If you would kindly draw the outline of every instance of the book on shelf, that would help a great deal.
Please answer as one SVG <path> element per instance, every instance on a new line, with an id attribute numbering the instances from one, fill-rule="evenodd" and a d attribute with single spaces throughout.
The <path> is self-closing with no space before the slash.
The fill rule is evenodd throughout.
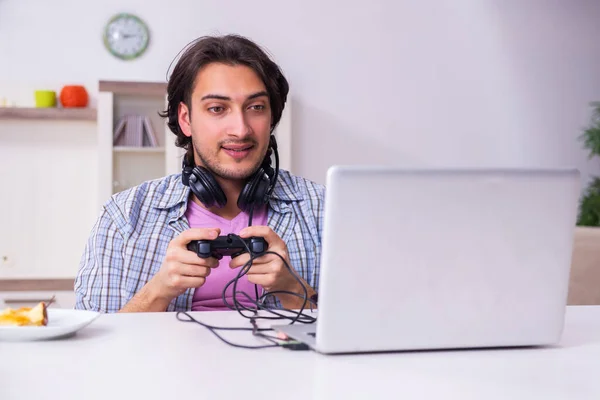
<path id="1" fill-rule="evenodd" d="M 134 147 L 157 147 L 157 139 L 151 123 L 147 116 L 137 115 L 125 115 L 118 122 L 114 132 L 113 143 L 114 146 Z"/>

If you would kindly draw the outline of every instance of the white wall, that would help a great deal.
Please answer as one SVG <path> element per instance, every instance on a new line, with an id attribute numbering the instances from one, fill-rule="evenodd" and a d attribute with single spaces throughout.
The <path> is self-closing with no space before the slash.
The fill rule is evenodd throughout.
<path id="1" fill-rule="evenodd" d="M 61 84 L 81 82 L 93 88 L 97 79 L 164 80 L 170 62 L 184 44 L 201 34 L 236 32 L 249 36 L 268 48 L 289 78 L 294 95 L 295 172 L 323 183 L 327 166 L 335 163 L 392 163 L 445 166 L 452 165 L 540 165 L 577 166 L 586 174 L 600 172 L 600 163 L 588 160 L 576 139 L 589 117 L 588 101 L 600 100 L 600 2 L 593 0 L 470 0 L 422 1 L 372 0 L 363 2 L 257 0 L 253 1 L 175 0 L 168 2 L 133 0 L 78 1 L 0 0 L 0 98 L 7 93 L 22 103 L 31 101 L 29 92 L 12 90 L 33 85 L 60 88 Z M 104 24 L 112 14 L 122 11 L 136 12 L 151 25 L 153 39 L 149 52 L 140 61 L 120 62 L 106 52 L 100 39 Z"/>

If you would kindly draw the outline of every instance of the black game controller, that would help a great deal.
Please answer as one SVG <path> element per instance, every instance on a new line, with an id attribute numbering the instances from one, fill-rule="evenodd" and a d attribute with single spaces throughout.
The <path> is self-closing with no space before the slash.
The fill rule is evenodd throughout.
<path id="1" fill-rule="evenodd" d="M 188 243 L 187 248 L 191 251 L 195 252 L 200 258 L 205 258 L 214 257 L 220 260 L 224 256 L 230 256 L 233 258 L 247 252 L 244 241 L 252 255 L 257 255 L 265 252 L 268 248 L 268 244 L 264 238 L 260 237 L 253 237 L 244 239 L 231 235 L 220 236 L 213 240 L 198 240 Z"/>

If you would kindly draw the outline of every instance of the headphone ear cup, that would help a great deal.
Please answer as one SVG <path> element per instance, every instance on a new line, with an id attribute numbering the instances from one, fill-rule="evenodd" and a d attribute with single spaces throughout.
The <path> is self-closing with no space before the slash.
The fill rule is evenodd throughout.
<path id="1" fill-rule="evenodd" d="M 270 184 L 270 180 L 262 168 L 260 168 L 244 186 L 238 198 L 237 205 L 239 209 L 245 212 L 249 210 L 251 205 L 263 205 Z"/>
<path id="2" fill-rule="evenodd" d="M 225 206 L 227 202 L 227 198 L 219 185 L 209 171 L 202 167 L 197 166 L 192 171 L 189 181 L 190 188 L 196 197 L 208 208 L 215 206 L 221 208 Z"/>

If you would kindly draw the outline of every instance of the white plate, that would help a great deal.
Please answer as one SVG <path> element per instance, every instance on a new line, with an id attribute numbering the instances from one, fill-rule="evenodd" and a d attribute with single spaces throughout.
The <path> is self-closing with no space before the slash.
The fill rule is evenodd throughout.
<path id="1" fill-rule="evenodd" d="M 99 317 L 100 313 L 92 311 L 68 309 L 56 309 L 50 308 L 47 310 L 48 316 L 48 326 L 0 326 L 0 341 L 29 341 L 36 340 L 55 339 L 73 335 L 78 331 L 88 325 Z"/>

